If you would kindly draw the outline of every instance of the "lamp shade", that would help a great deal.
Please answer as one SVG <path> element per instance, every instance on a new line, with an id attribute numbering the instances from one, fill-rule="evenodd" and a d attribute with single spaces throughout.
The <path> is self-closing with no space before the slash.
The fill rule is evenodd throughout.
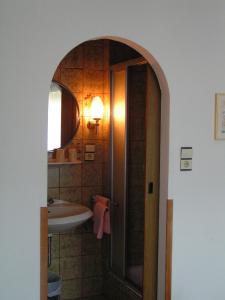
<path id="1" fill-rule="evenodd" d="M 98 120 L 103 118 L 104 107 L 103 104 L 101 97 L 98 96 L 94 96 L 96 97 L 93 97 L 91 105 L 91 117 L 92 119 L 96 119 Z"/>

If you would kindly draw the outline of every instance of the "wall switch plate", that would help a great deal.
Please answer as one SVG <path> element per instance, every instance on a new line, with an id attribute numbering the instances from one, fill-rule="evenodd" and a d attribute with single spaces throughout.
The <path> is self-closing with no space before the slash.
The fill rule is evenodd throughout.
<path id="1" fill-rule="evenodd" d="M 93 152 L 91 153 L 95 152 L 95 144 L 88 144 L 86 145 L 85 146 L 85 152 Z"/>
<path id="2" fill-rule="evenodd" d="M 193 155 L 193 151 L 192 147 L 181 147 L 181 151 L 180 156 L 181 159 L 192 159 Z"/>
<path id="3" fill-rule="evenodd" d="M 180 171 L 191 171 L 192 169 L 192 163 L 193 151 L 192 147 L 181 147 L 180 154 Z"/>
<path id="4" fill-rule="evenodd" d="M 181 159 L 180 164 L 180 170 L 183 171 L 191 171 L 192 169 L 192 159 Z"/>
<path id="5" fill-rule="evenodd" d="M 86 161 L 91 161 L 95 160 L 95 153 L 85 152 L 85 158 L 84 156 L 85 160 Z"/>

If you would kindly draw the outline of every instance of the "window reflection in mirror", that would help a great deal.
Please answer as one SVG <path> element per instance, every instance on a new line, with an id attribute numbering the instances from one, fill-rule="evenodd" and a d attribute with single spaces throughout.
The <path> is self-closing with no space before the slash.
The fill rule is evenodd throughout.
<path id="1" fill-rule="evenodd" d="M 61 112 L 62 94 L 61 87 L 57 84 L 54 82 L 52 82 L 50 88 L 49 94 L 48 111 L 48 151 L 51 150 L 62 147 L 61 146 Z"/>
<path id="2" fill-rule="evenodd" d="M 64 147 L 67 144 L 71 141 L 75 134 L 79 126 L 79 109 L 77 101 L 73 95 L 66 87 L 59 83 L 55 81 L 51 83 L 49 94 L 48 113 L 48 151 Z"/>

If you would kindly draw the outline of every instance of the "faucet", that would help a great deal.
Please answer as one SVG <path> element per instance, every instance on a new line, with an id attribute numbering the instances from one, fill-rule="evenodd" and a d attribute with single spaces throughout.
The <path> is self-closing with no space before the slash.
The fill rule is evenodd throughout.
<path id="1" fill-rule="evenodd" d="M 47 199 L 47 206 L 49 206 L 53 204 L 54 203 L 54 199 L 50 197 Z"/>

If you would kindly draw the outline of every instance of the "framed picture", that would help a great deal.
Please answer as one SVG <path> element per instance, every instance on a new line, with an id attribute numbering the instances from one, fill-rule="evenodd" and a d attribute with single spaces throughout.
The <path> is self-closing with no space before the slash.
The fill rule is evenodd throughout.
<path id="1" fill-rule="evenodd" d="M 220 140 L 225 140 L 225 93 L 218 93 L 216 94 L 215 103 L 215 139 Z"/>

